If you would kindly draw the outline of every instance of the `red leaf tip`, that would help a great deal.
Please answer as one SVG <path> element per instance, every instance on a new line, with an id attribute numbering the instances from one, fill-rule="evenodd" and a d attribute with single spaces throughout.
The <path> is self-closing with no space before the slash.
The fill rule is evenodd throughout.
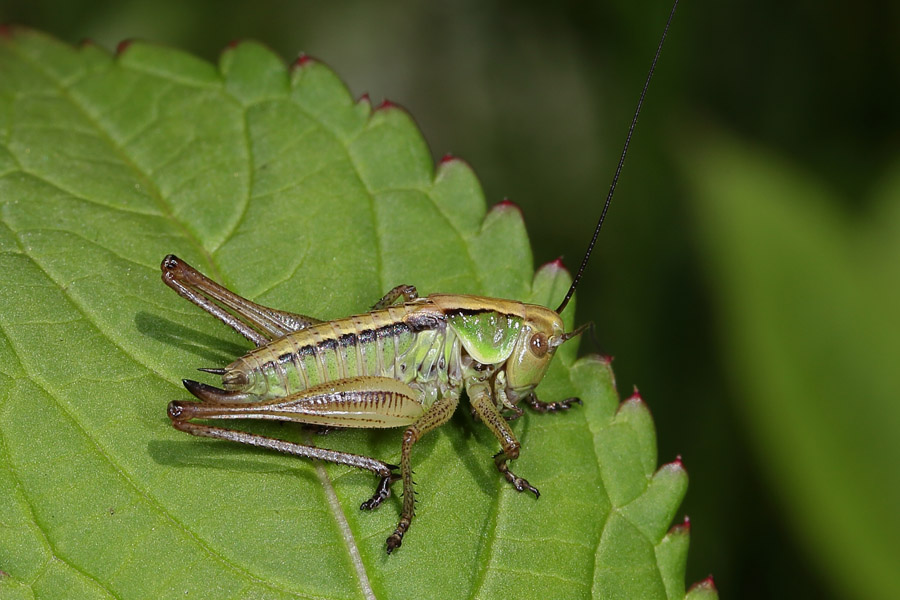
<path id="1" fill-rule="evenodd" d="M 547 267 L 551 267 L 559 270 L 568 271 L 567 267 L 565 265 L 561 256 L 543 265 L 543 266 Z"/>
<path id="2" fill-rule="evenodd" d="M 456 160 L 456 157 L 450 153 L 445 153 L 440 160 L 440 164 L 445 164 L 449 162 Z"/>
<path id="3" fill-rule="evenodd" d="M 396 104 L 391 101 L 387 99 L 384 99 L 380 105 L 378 106 L 377 110 L 387 110 L 393 108 L 399 108 Z"/>
<path id="4" fill-rule="evenodd" d="M 688 591 L 689 592 L 696 590 L 702 590 L 717 591 L 713 576 L 709 575 L 708 577 L 701 581 L 693 584 Z"/>
<path id="5" fill-rule="evenodd" d="M 670 529 L 670 533 L 690 533 L 691 526 L 691 522 L 689 516 L 685 515 L 683 522 L 675 525 Z"/>
<path id="6" fill-rule="evenodd" d="M 496 204 L 493 208 L 496 209 L 516 209 L 521 213 L 522 211 L 520 206 L 507 198 L 505 198 Z"/>
<path id="7" fill-rule="evenodd" d="M 314 59 L 303 52 L 300 52 L 298 56 L 294 61 L 293 66 L 297 68 L 301 68 L 310 64 L 314 62 Z"/>
<path id="8" fill-rule="evenodd" d="M 544 263 L 538 268 L 538 272 L 546 269 L 551 270 L 558 271 L 562 271 L 569 272 L 563 262 L 561 256 L 555 260 Z"/>
<path id="9" fill-rule="evenodd" d="M 134 40 L 132 39 L 126 39 L 119 42 L 116 48 L 116 55 L 119 56 L 121 55 L 133 44 Z"/>
<path id="10" fill-rule="evenodd" d="M 643 398 L 642 397 L 637 386 L 633 386 L 633 392 L 631 396 L 630 395 L 629 400 L 633 400 L 639 402 L 643 402 Z"/>
<path id="11" fill-rule="evenodd" d="M 601 354 L 599 355 L 601 362 L 602 362 L 606 364 L 607 366 L 611 364 L 614 360 L 614 356 L 612 355 Z"/>

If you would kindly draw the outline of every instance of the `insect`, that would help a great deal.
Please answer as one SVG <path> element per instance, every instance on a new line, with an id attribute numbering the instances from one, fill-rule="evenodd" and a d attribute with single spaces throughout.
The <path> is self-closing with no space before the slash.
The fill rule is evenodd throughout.
<path id="1" fill-rule="evenodd" d="M 501 449 L 493 458 L 499 473 L 520 492 L 528 491 L 539 497 L 539 490 L 509 469 L 508 463 L 519 456 L 521 446 L 508 422 L 524 414 L 520 403 L 541 413 L 564 411 L 580 401 L 577 397 L 544 403 L 534 393 L 559 346 L 583 332 L 587 325 L 566 333 L 561 315 L 577 287 L 604 222 L 650 80 L 677 5 L 676 0 L 668 19 L 640 97 L 613 180 L 588 248 L 569 290 L 556 310 L 517 301 L 465 295 L 433 294 L 421 299 L 413 285 L 397 285 L 367 312 L 330 322 L 261 306 L 217 284 L 174 255 L 165 256 L 161 265 L 163 281 L 180 295 L 228 325 L 257 347 L 224 368 L 200 369 L 221 377 L 222 388 L 186 379 L 182 384 L 202 402 L 172 401 L 167 412 L 174 428 L 193 435 L 234 441 L 298 456 L 352 466 L 371 471 L 379 478 L 373 495 L 361 504 L 361 510 L 374 510 L 390 496 L 392 483 L 402 480 L 403 498 L 400 521 L 385 543 L 388 554 L 400 546 L 413 518 L 415 503 L 411 464 L 412 447 L 423 435 L 446 423 L 454 413 L 464 390 L 474 412 L 496 437 Z M 365 456 L 296 443 L 194 421 L 238 418 L 282 420 L 329 428 L 403 428 L 399 466 Z"/>

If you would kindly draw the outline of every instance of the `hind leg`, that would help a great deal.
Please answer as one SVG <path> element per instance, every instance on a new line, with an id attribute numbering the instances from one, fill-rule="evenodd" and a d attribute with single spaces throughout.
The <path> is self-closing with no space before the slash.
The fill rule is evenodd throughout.
<path id="1" fill-rule="evenodd" d="M 163 282 L 179 294 L 221 321 L 258 346 L 264 345 L 273 339 L 300 330 L 322 321 L 307 316 L 274 309 L 257 304 L 238 295 L 208 278 L 176 256 L 170 254 L 163 259 L 161 266 Z"/>

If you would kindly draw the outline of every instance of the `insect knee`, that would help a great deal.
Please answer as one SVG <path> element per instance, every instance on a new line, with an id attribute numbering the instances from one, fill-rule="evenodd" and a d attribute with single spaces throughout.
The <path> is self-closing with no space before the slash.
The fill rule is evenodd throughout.
<path id="1" fill-rule="evenodd" d="M 501 455 L 505 457 L 506 460 L 514 460 L 518 458 L 520 453 L 520 446 L 517 442 L 503 449 Z"/>
<path id="2" fill-rule="evenodd" d="M 417 429 L 411 427 L 406 429 L 404 433 L 402 442 L 404 446 L 408 447 L 415 443 L 419 437 Z"/>

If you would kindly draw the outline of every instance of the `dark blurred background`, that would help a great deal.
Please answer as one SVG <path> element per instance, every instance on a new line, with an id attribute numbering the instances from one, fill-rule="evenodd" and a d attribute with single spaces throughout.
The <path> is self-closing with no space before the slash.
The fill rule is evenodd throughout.
<path id="1" fill-rule="evenodd" d="M 871 190 L 899 165 L 898 80 L 900 73 L 900 4 L 893 2 L 700 2 L 684 0 L 670 33 L 605 230 L 578 296 L 578 321 L 595 320 L 603 352 L 612 355 L 621 393 L 637 385 L 655 415 L 661 463 L 682 456 L 692 479 L 683 508 L 693 525 L 687 576 L 689 583 L 713 574 L 724 598 L 874 597 L 897 582 L 861 587 L 842 552 L 866 555 L 867 542 L 820 552 L 821 536 L 809 534 L 824 523 L 798 524 L 810 499 L 782 483 L 805 472 L 771 468 L 780 448 L 753 409 L 754 392 L 742 388 L 740 356 L 730 341 L 728 294 L 708 259 L 718 251 L 701 229 L 711 226 L 695 196 L 702 195 L 718 139 L 725 138 L 807 180 L 829 193 L 814 197 L 810 205 L 839 214 L 838 223 L 852 230 L 884 195 Z M 112 50 L 124 38 L 140 38 L 178 47 L 215 62 L 228 41 L 255 37 L 292 61 L 301 50 L 332 66 L 356 96 L 367 91 L 376 105 L 385 97 L 409 109 L 437 158 L 448 151 L 467 160 L 480 176 L 489 205 L 507 197 L 522 206 L 538 264 L 562 256 L 571 268 L 579 262 L 597 216 L 655 45 L 670 7 L 667 0 L 565 2 L 341 2 L 128 0 L 102 1 L 0 0 L 0 20 L 40 28 L 72 44 L 88 38 Z M 889 463 L 884 479 L 897 481 L 897 465 Z M 782 452 L 790 452 L 791 439 L 780 441 Z"/>

